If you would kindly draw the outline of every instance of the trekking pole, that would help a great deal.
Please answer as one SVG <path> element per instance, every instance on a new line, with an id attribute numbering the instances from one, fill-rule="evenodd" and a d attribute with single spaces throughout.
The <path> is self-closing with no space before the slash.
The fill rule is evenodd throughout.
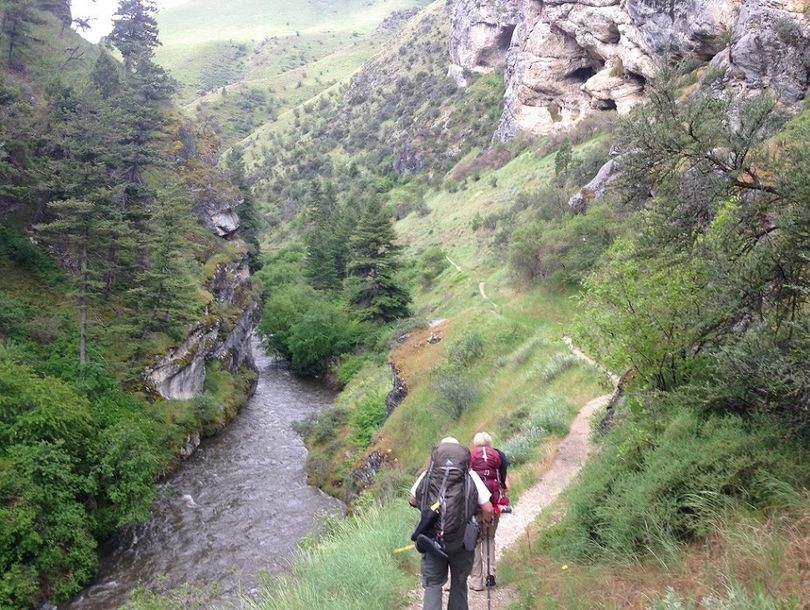
<path id="1" fill-rule="evenodd" d="M 491 591 L 490 580 L 491 572 L 490 549 L 490 532 L 491 524 L 486 526 L 486 542 L 487 564 L 487 575 L 486 582 L 485 586 L 487 591 L 487 606 L 488 610 L 491 610 Z"/>

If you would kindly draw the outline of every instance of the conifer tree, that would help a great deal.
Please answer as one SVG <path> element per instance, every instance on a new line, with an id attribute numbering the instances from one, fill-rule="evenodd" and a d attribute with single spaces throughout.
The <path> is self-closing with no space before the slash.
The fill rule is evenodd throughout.
<path id="1" fill-rule="evenodd" d="M 195 289 L 193 250 L 191 243 L 182 238 L 193 233 L 196 229 L 193 217 L 189 212 L 191 203 L 184 187 L 178 184 L 162 188 L 154 203 L 155 209 L 145 227 L 144 244 L 145 265 L 135 276 L 134 285 L 129 291 L 129 296 L 139 313 L 141 326 L 146 329 L 174 333 L 181 329 L 182 325 L 197 318 L 201 309 L 199 297 Z"/>
<path id="2" fill-rule="evenodd" d="M 107 40 L 123 55 L 126 86 L 113 100 L 126 121 L 126 127 L 122 126 L 120 140 L 123 153 L 123 177 L 127 184 L 125 191 L 127 199 L 126 204 L 133 208 L 132 213 L 138 212 L 136 204 L 146 208 L 151 194 L 143 189 L 143 173 L 148 166 L 160 161 L 160 155 L 151 144 L 154 133 L 165 121 L 164 109 L 175 89 L 174 82 L 162 67 L 153 62 L 154 50 L 159 45 L 157 23 L 154 17 L 156 9 L 151 0 L 122 0 L 115 16 L 113 29 Z"/>
<path id="3" fill-rule="evenodd" d="M 350 259 L 348 265 L 345 287 L 349 301 L 360 309 L 360 314 L 364 319 L 386 322 L 409 315 L 410 296 L 407 290 L 396 281 L 399 268 L 398 256 L 401 249 L 395 242 L 396 237 L 390 217 L 386 209 L 376 200 L 372 200 L 363 208 L 349 241 Z"/>
<path id="4" fill-rule="evenodd" d="M 6 59 L 9 66 L 14 67 L 15 53 L 34 39 L 32 32 L 32 26 L 40 24 L 44 22 L 38 15 L 37 7 L 32 0 L 5 0 L 2 4 L 2 13 L 0 17 L 0 39 L 6 42 Z"/>
<path id="5" fill-rule="evenodd" d="M 227 158 L 226 162 L 231 181 L 241 192 L 243 201 L 238 210 L 240 221 L 239 234 L 248 246 L 248 256 L 249 266 L 253 272 L 259 268 L 258 256 L 260 248 L 258 238 L 260 227 L 260 219 L 256 211 L 255 201 L 247 178 L 244 166 L 244 150 L 238 145 L 233 147 Z"/>
<path id="6" fill-rule="evenodd" d="M 322 185 L 318 182 L 313 182 L 308 193 L 307 216 L 308 225 L 304 238 L 307 254 L 305 262 L 305 271 L 310 284 L 318 290 L 339 290 L 346 275 L 346 268 L 349 254 L 350 212 L 338 203 L 333 183 L 327 181 Z"/>
<path id="7" fill-rule="evenodd" d="M 92 81 L 101 96 L 105 100 L 120 92 L 121 82 L 118 64 L 106 50 L 102 49 L 96 62 L 91 77 Z"/>
<path id="8" fill-rule="evenodd" d="M 109 235 L 106 231 L 103 216 L 103 206 L 88 199 L 68 199 L 49 202 L 48 208 L 52 216 L 52 221 L 35 227 L 41 237 L 60 253 L 63 259 L 67 259 L 69 268 L 77 278 L 78 288 L 79 333 L 80 340 L 79 353 L 79 364 L 84 365 L 87 361 L 88 314 L 90 295 L 99 285 L 99 269 L 107 248 Z"/>

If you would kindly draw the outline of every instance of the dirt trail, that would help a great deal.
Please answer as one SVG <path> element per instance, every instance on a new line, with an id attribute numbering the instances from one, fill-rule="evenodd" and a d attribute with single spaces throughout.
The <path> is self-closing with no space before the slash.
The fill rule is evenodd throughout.
<path id="1" fill-rule="evenodd" d="M 521 537 L 543 508 L 551 504 L 578 474 L 591 452 L 592 446 L 590 439 L 590 420 L 596 412 L 605 407 L 613 397 L 613 393 L 597 397 L 584 405 L 572 422 L 569 433 L 560 443 L 552 464 L 540 480 L 522 494 L 519 502 L 515 503 L 513 513 L 502 516 L 496 536 L 496 559 L 500 558 L 504 552 Z M 513 592 L 507 587 L 496 586 L 491 592 L 492 609 L 504 609 L 513 598 Z M 487 597 L 486 592 L 469 591 L 469 610 L 487 610 Z M 409 593 L 410 603 L 407 610 L 417 610 L 421 609 L 422 595 L 421 585 L 417 587 Z M 575 347 L 569 337 L 564 337 L 565 342 L 574 354 L 593 365 L 598 366 L 593 360 Z M 618 382 L 618 376 L 606 371 L 615 387 Z"/>

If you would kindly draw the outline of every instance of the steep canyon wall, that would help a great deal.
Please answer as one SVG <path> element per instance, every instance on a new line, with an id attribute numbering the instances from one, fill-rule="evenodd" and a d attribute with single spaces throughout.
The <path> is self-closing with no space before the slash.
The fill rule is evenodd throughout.
<path id="1" fill-rule="evenodd" d="M 485 72 L 503 68 L 506 87 L 503 115 L 496 136 L 502 140 L 522 133 L 540 135 L 574 124 L 593 111 L 614 110 L 624 114 L 644 97 L 644 86 L 664 58 L 687 60 L 697 66 L 708 63 L 719 88 L 743 92 L 770 88 L 788 105 L 796 105 L 804 98 L 810 78 L 810 3 L 806 0 L 453 0 L 450 74 L 463 85 L 466 72 Z"/>

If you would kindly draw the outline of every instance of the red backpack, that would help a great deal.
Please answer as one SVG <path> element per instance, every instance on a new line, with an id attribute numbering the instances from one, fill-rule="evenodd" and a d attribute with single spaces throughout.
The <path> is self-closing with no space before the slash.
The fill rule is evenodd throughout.
<path id="1" fill-rule="evenodd" d="M 499 468 L 501 464 L 501 458 L 499 452 L 490 447 L 476 447 L 471 450 L 470 466 L 479 476 L 485 484 L 491 494 L 491 501 L 493 505 L 497 505 L 500 499 L 500 494 L 501 483 L 499 473 Z"/>

